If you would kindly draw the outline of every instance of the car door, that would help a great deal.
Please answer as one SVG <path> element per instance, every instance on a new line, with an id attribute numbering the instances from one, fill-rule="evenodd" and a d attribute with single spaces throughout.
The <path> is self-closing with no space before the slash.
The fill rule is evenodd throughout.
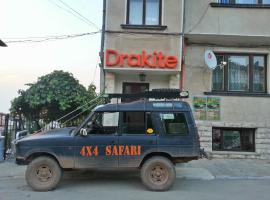
<path id="1" fill-rule="evenodd" d="M 158 151 L 162 152 L 166 152 L 168 153 L 174 157 L 181 157 L 192 156 L 193 153 L 194 155 L 194 139 L 193 135 L 190 131 L 187 114 L 184 112 L 159 112 L 161 113 L 156 113 L 156 116 L 159 120 L 158 126 L 160 131 L 159 136 L 157 139 Z"/>
<path id="2" fill-rule="evenodd" d="M 77 168 L 114 168 L 118 167 L 118 157 L 116 156 L 109 155 L 107 149 L 111 148 L 118 145 L 118 134 L 119 112 L 96 112 L 92 117 L 88 123 L 83 128 L 87 131 L 87 135 L 84 136 L 80 135 L 76 136 L 76 151 L 75 155 L 76 159 L 75 166 Z"/>
<path id="3" fill-rule="evenodd" d="M 156 137 L 154 124 L 152 120 L 152 116 L 151 113 L 143 112 L 121 112 L 120 116 L 120 123 L 121 133 L 119 136 L 119 167 L 138 167 L 144 156 L 151 152 L 155 152 L 156 150 L 157 137 Z"/>

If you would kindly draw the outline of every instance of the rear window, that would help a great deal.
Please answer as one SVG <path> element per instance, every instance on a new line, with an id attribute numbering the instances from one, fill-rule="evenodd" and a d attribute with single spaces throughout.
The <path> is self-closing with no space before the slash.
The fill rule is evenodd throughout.
<path id="1" fill-rule="evenodd" d="M 188 134 L 188 128 L 186 118 L 184 113 L 160 113 L 159 116 L 166 135 L 183 135 Z"/>

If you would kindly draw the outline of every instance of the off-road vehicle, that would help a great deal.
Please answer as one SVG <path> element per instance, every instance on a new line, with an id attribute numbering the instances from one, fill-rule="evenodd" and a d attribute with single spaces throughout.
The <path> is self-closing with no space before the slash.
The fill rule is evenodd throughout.
<path id="1" fill-rule="evenodd" d="M 135 168 L 140 169 L 142 183 L 149 189 L 156 191 L 161 191 L 168 190 L 173 184 L 176 178 L 175 165 L 177 163 L 190 161 L 199 158 L 201 154 L 198 135 L 190 106 L 186 102 L 178 100 L 171 99 L 177 96 L 165 92 L 165 94 L 155 93 L 150 93 L 142 95 L 148 99 L 127 103 L 110 103 L 97 106 L 80 126 L 71 128 L 63 128 L 45 131 L 22 138 L 16 142 L 16 160 L 17 164 L 24 164 L 28 165 L 25 175 L 27 183 L 35 190 L 40 191 L 46 191 L 54 189 L 60 181 L 63 171 L 67 169 L 120 169 Z M 165 96 L 171 100 L 167 100 L 151 101 L 149 98 L 161 97 L 159 96 Z M 111 95 L 111 98 L 123 96 Z"/>

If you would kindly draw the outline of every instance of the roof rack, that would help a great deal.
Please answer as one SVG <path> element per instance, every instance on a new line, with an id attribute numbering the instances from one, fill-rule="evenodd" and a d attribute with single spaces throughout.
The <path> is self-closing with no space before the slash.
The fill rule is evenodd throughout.
<path id="1" fill-rule="evenodd" d="M 117 98 L 124 98 L 137 99 L 141 98 L 150 99 L 148 98 L 157 99 L 177 99 L 188 98 L 189 96 L 189 92 L 187 91 L 181 91 L 178 89 L 154 89 L 151 91 L 147 91 L 139 93 L 123 94 L 118 93 L 110 94 L 106 94 L 104 97 L 108 99 Z"/>

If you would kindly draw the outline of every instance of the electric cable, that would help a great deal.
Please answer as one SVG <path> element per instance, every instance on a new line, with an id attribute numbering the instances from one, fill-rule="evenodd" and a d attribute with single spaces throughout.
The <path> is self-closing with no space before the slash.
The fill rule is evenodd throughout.
<path id="1" fill-rule="evenodd" d="M 91 84 L 93 84 L 95 80 L 96 76 L 96 73 L 98 65 L 97 63 L 96 65 L 93 76 Z"/>
<path id="2" fill-rule="evenodd" d="M 70 6 L 66 3 L 61 0 L 57 0 L 67 7 L 77 14 L 82 18 L 92 25 L 93 26 L 98 30 L 100 30 L 100 28 L 94 23 L 84 16 Z"/>
<path id="3" fill-rule="evenodd" d="M 93 27 L 93 26 L 99 30 L 101 29 L 97 28 L 98 26 L 96 25 L 92 22 L 86 18 L 88 20 L 86 20 L 83 18 L 76 15 L 71 11 L 62 7 L 54 2 L 55 1 L 49 0 L 48 0 L 50 3 L 63 10 L 67 12 L 75 17 L 81 21 L 87 24 L 88 24 L 88 25 Z"/>
<path id="4" fill-rule="evenodd" d="M 209 3 L 206 9 L 205 9 L 202 15 L 199 19 L 194 25 L 195 26 L 193 26 L 186 32 L 188 33 L 192 32 L 201 22 L 204 18 L 205 17 L 210 6 L 210 5 Z"/>
<path id="5" fill-rule="evenodd" d="M 97 103 L 93 104 L 87 108 L 76 115 L 68 119 L 62 123 L 60 124 L 63 125 L 64 125 L 68 122 L 74 119 L 87 111 L 94 108 L 95 106 L 100 105 L 98 104 L 102 102 L 100 99 Z"/>
<path id="6" fill-rule="evenodd" d="M 79 110 L 83 108 L 89 104 L 95 101 L 96 100 L 97 100 L 103 97 L 104 93 L 103 91 L 102 93 L 100 93 L 97 97 L 93 99 L 81 106 L 80 106 L 74 110 L 59 118 L 55 120 L 54 121 L 54 122 L 58 122 L 58 124 L 60 120 L 65 118 L 66 117 Z M 42 128 L 36 131 L 34 134 L 36 134 L 43 130 L 46 126 L 50 124 L 51 123 L 47 124 Z M 100 100 L 99 104 L 101 102 Z M 87 110 L 90 108 L 86 109 Z"/>
<path id="7" fill-rule="evenodd" d="M 74 110 L 59 118 L 54 121 L 58 122 L 68 116 L 79 110 L 83 108 L 89 104 L 102 97 L 103 97 L 104 92 L 103 92 L 95 98 L 84 104 L 85 105 L 80 106 Z"/>
<path id="8" fill-rule="evenodd" d="M 6 41 L 6 43 L 36 43 L 52 41 L 59 40 L 67 39 L 71 39 L 84 36 L 93 35 L 100 33 L 102 31 L 95 31 L 97 32 L 92 32 L 76 34 L 65 35 L 53 36 L 47 36 L 41 37 L 43 36 L 37 37 L 29 37 L 21 38 L 13 40 Z"/>

